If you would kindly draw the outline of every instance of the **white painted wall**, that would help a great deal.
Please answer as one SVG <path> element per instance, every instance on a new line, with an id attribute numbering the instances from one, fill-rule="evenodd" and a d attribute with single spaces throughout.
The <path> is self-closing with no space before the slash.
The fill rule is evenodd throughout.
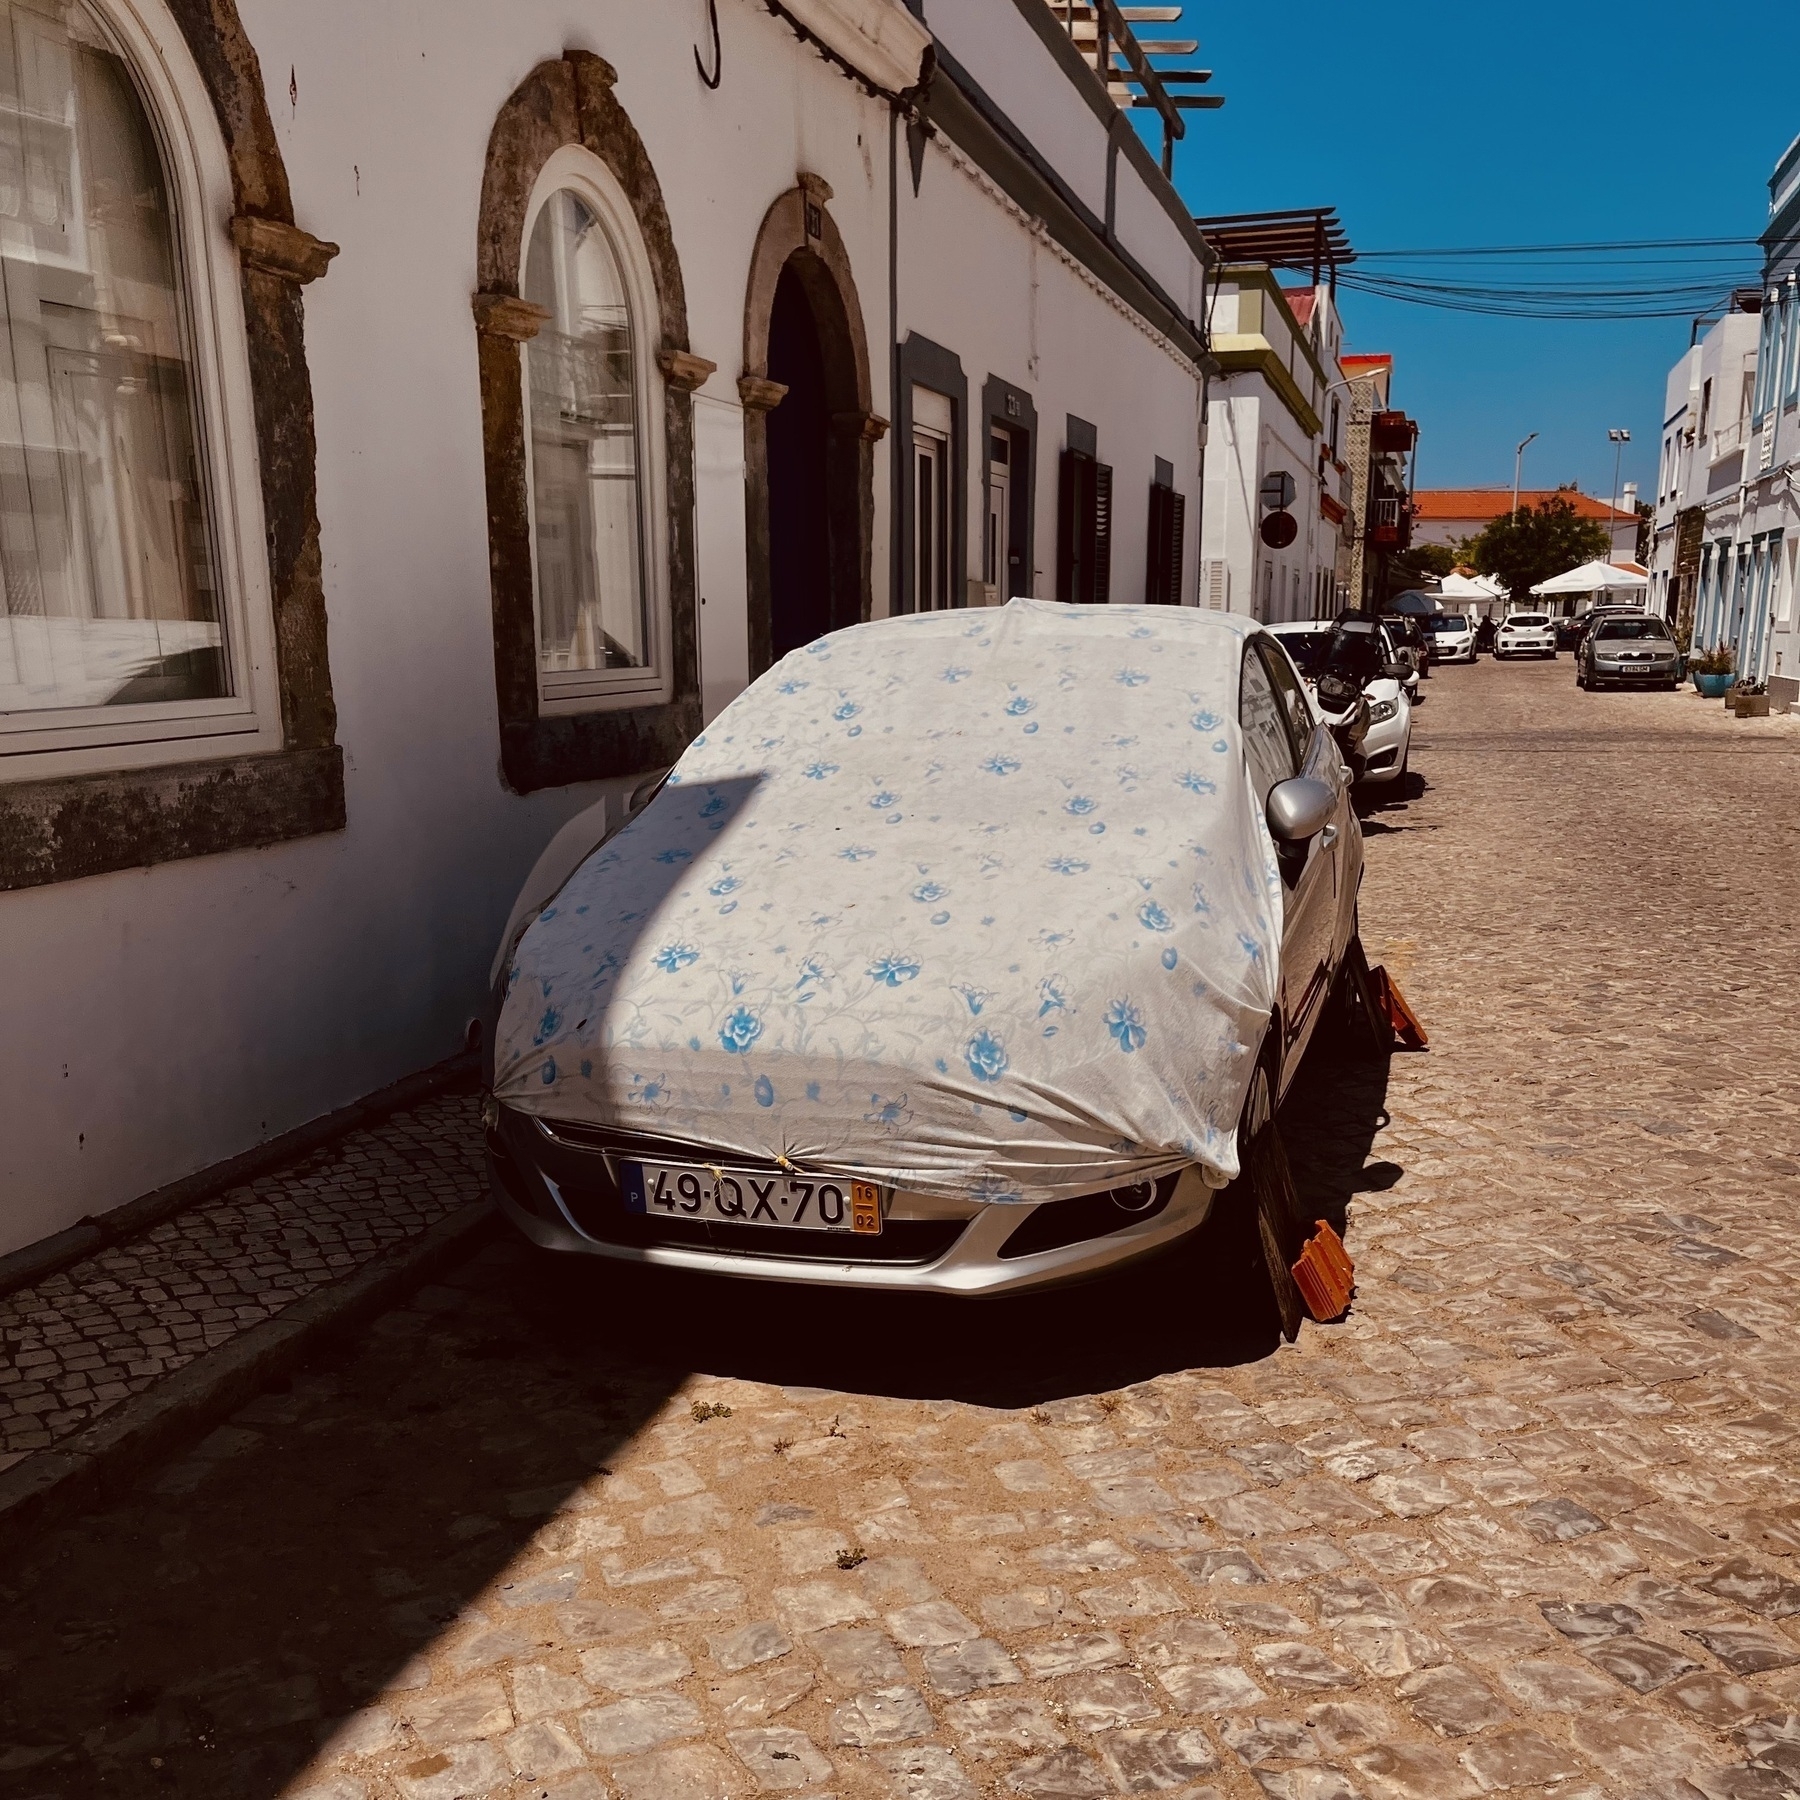
<path id="1" fill-rule="evenodd" d="M 704 701 L 709 716 L 743 683 L 746 666 L 742 444 L 737 392 L 748 259 L 764 211 L 806 168 L 827 178 L 865 313 L 876 411 L 890 418 L 888 113 L 751 0 L 719 0 L 725 79 L 716 94 L 699 84 L 690 47 L 705 34 L 703 0 L 511 0 L 505 8 L 415 0 L 239 0 L 246 29 L 261 58 L 300 225 L 343 246 L 327 277 L 305 290 L 331 665 L 346 765 L 348 830 L 331 836 L 0 896 L 0 1095 L 0 1253 L 246 1149 L 456 1051 L 481 1003 L 485 971 L 518 883 L 555 828 L 608 789 L 587 785 L 518 798 L 500 780 L 479 399 L 471 312 L 479 189 L 489 131 L 508 94 L 536 63 L 574 46 L 604 55 L 659 175 L 683 268 L 693 349 L 720 365 L 696 401 L 697 511 Z M 1114 594 L 1142 595 L 1147 494 L 1155 456 L 1169 458 L 1189 499 L 1188 585 L 1195 570 L 1197 384 L 1191 367 L 935 145 L 915 199 L 900 147 L 898 335 L 919 329 L 961 356 L 974 409 L 990 372 L 1033 392 L 1040 420 L 1036 503 L 1039 592 L 1053 583 L 1057 456 L 1066 412 L 1093 420 L 1117 483 Z M 1077 191 L 1104 199 L 1105 136 L 1008 0 L 934 0 L 931 21 L 1036 133 Z M 1200 277 L 1168 216 L 1141 194 L 1120 209 L 1121 231 L 1197 314 Z M 877 612 L 887 605 L 891 438 L 876 448 L 874 574 Z M 978 568 L 980 441 L 969 433 L 971 571 Z"/>

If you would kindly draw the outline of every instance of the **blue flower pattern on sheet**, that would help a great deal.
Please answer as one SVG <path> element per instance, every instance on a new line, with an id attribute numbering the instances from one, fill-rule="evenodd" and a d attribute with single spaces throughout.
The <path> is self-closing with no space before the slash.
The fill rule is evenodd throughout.
<path id="1" fill-rule="evenodd" d="M 1024 600 L 993 610 L 908 615 L 832 634 L 791 655 L 721 713 L 687 751 L 656 798 L 587 860 L 523 935 L 508 973 L 496 1048 L 498 1097 L 528 1113 L 642 1130 L 758 1161 L 778 1156 L 887 1184 L 1004 1203 L 1067 1197 L 1205 1160 L 1227 1177 L 1236 1172 L 1235 1124 L 1278 981 L 1282 888 L 1267 831 L 1242 779 L 1235 682 L 1248 622 L 1193 609 L 1087 608 Z"/>
<path id="2" fill-rule="evenodd" d="M 1126 1000 L 1118 1000 L 1108 1009 L 1105 1020 L 1106 1027 L 1122 1051 L 1131 1054 L 1142 1048 L 1147 1040 L 1147 1034 L 1140 1009 Z"/>
<path id="3" fill-rule="evenodd" d="M 896 955 L 880 958 L 869 966 L 868 973 L 872 980 L 891 988 L 900 986 L 904 982 L 915 979 L 920 972 L 922 964 L 916 958 Z"/>
<path id="4" fill-rule="evenodd" d="M 998 1081 L 1008 1067 L 1008 1059 L 1003 1043 L 990 1032 L 983 1029 L 970 1039 L 965 1050 L 965 1056 L 970 1069 L 981 1082 L 988 1083 Z"/>

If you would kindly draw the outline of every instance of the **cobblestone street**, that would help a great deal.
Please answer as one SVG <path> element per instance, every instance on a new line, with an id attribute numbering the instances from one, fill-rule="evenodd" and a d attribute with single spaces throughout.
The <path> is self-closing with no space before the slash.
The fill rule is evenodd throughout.
<path id="1" fill-rule="evenodd" d="M 1692 695 L 1583 695 L 1567 660 L 1438 670 L 1415 729 L 1412 796 L 1370 816 L 1363 930 L 1430 1030 L 1432 1050 L 1376 1068 L 1315 1057 L 1282 1121 L 1303 1189 L 1346 1225 L 1360 1284 L 1349 1319 L 1278 1346 L 1271 1308 L 1246 1292 L 1241 1234 L 1211 1227 L 1191 1252 L 1096 1287 L 987 1304 L 856 1298 L 543 1266 L 509 1238 L 338 1345 L 103 1511 L 65 1521 L 0 1562 L 0 1795 L 340 1800 L 735 1800 L 761 1794 L 901 1800 L 1092 1800 L 1164 1793 L 1190 1800 L 1456 1800 L 1496 1792 L 1601 1800 L 1750 1800 L 1800 1793 L 1800 1351 L 1795 1350 L 1800 1020 L 1780 999 L 1800 891 L 1800 720 L 1735 721 Z M 474 1150 L 466 1106 L 432 1110 L 443 1207 L 463 1201 Z M 383 1155 L 423 1164 L 418 1111 L 373 1131 Z"/>

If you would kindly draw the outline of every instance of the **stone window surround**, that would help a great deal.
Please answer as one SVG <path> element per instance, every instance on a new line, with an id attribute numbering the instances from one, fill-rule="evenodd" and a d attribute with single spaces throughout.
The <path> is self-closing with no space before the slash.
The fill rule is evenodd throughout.
<path id="1" fill-rule="evenodd" d="M 210 0 L 210 5 L 171 7 L 170 49 L 177 29 L 221 131 L 232 187 L 231 236 L 237 249 L 265 531 L 282 749 L 152 767 L 29 779 L 0 785 L 0 891 L 41 886 L 133 867 L 276 843 L 344 828 L 343 772 L 329 668 L 316 496 L 314 410 L 305 352 L 301 286 L 323 274 L 337 248 L 296 227 L 287 177 L 268 110 L 259 63 L 231 0 Z"/>
<path id="2" fill-rule="evenodd" d="M 694 538 L 693 392 L 716 368 L 689 349 L 684 285 L 660 185 L 641 138 L 615 95 L 616 71 L 597 54 L 571 50 L 536 66 L 503 105 L 490 134 L 477 223 L 477 290 L 473 296 L 481 396 L 501 769 L 506 785 L 517 794 L 593 780 L 637 776 L 672 765 L 701 727 Z M 664 439 L 667 637 L 672 698 L 647 705 L 603 705 L 603 710 L 547 713 L 539 705 L 538 658 L 522 348 L 544 323 L 542 310 L 519 297 L 526 226 L 539 175 L 554 154 L 569 145 L 584 148 L 606 166 L 637 218 L 661 316 L 641 324 L 658 344 L 655 360 L 665 379 Z M 657 519 L 646 509 L 646 530 L 657 529 Z"/>

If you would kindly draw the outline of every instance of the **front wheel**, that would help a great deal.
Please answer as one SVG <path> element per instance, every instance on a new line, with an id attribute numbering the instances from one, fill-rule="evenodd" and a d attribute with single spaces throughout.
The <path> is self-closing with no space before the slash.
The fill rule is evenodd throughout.
<path id="1" fill-rule="evenodd" d="M 1306 1232 L 1274 1113 L 1274 1087 L 1266 1059 L 1255 1068 L 1240 1120 L 1238 1139 L 1241 1174 L 1219 1198 L 1225 1205 L 1254 1210 L 1264 1269 L 1279 1312 L 1283 1336 L 1290 1342 L 1297 1338 L 1306 1309 L 1290 1268 L 1304 1246 Z"/>

